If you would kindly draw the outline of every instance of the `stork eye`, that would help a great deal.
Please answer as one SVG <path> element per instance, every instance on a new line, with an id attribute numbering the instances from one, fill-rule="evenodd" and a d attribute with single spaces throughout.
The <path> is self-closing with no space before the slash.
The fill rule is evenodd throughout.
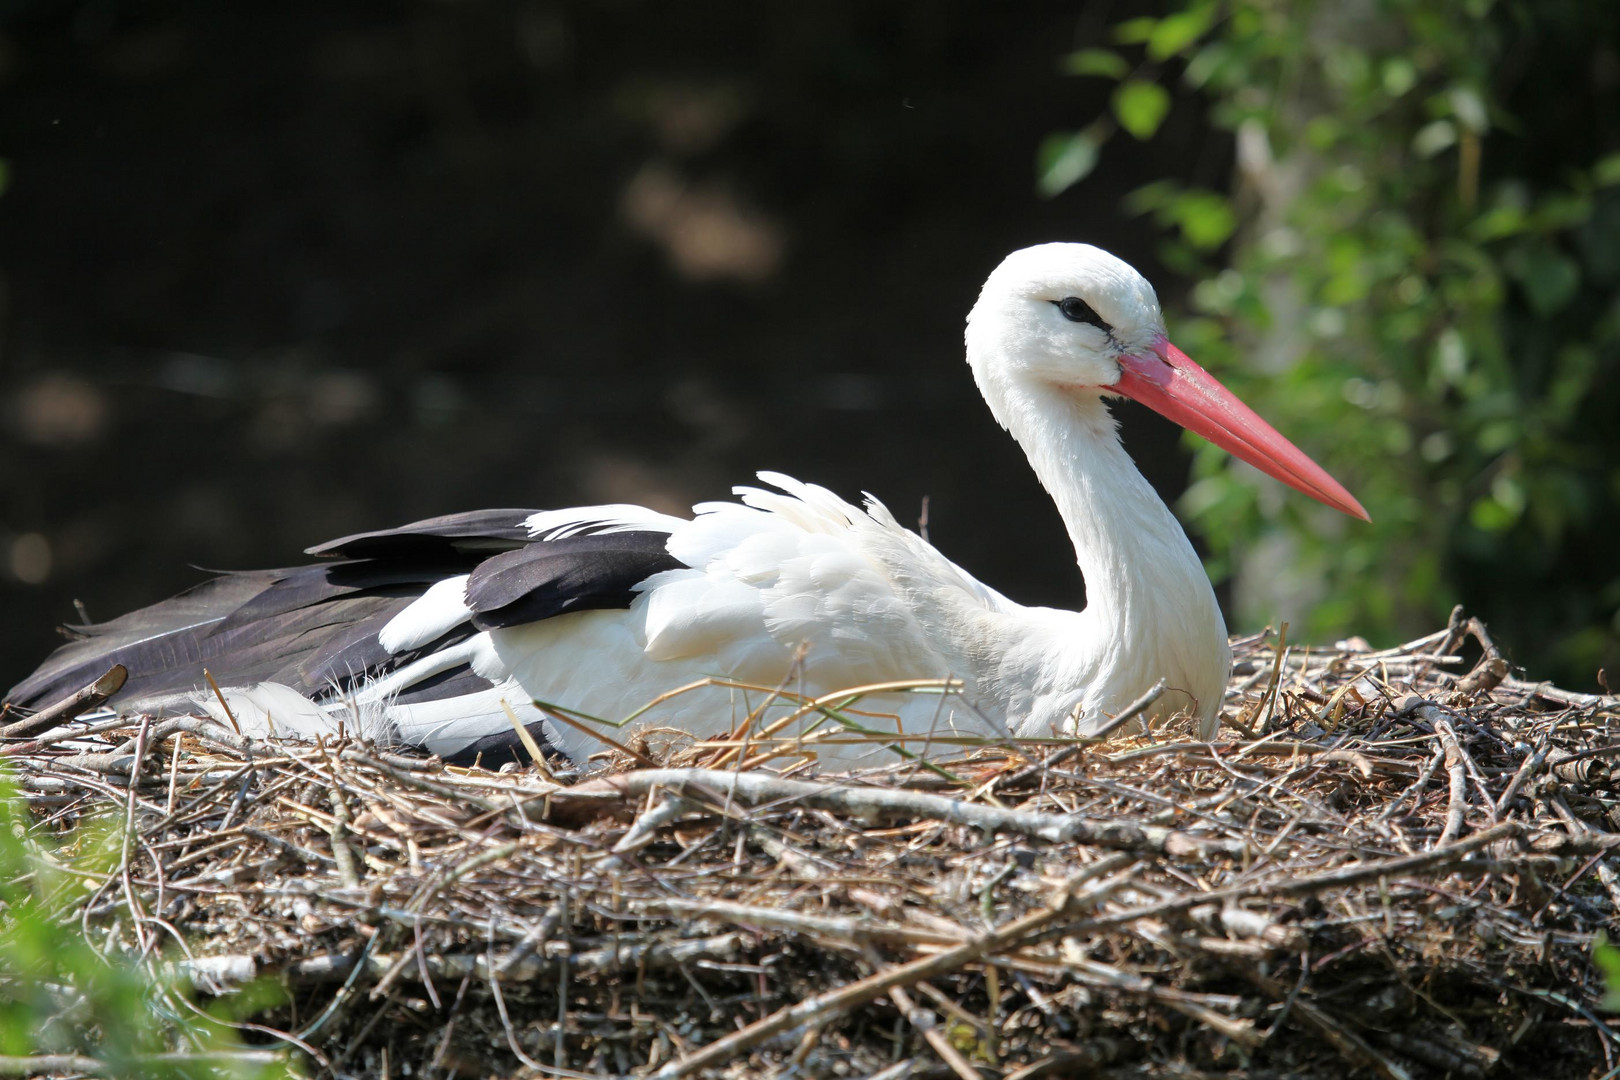
<path id="1" fill-rule="evenodd" d="M 1070 321 L 1089 324 L 1111 333 L 1111 328 L 1096 312 L 1091 306 L 1079 297 L 1070 296 L 1055 302 L 1063 316 Z"/>

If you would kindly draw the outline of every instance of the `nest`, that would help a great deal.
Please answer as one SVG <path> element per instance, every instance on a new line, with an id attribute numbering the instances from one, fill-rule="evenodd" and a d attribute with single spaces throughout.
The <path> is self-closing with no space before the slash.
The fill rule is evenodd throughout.
<path id="1" fill-rule="evenodd" d="M 1480 626 L 1456 618 L 1449 628 L 1394 649 L 1290 649 L 1270 634 L 1236 642 L 1225 742 L 1195 742 L 1186 724 L 1107 741 L 981 746 L 935 770 L 914 760 L 838 777 L 783 759 L 744 768 L 722 747 L 699 745 L 648 768 L 644 746 L 584 772 L 460 769 L 367 746 L 252 743 L 203 718 L 109 720 L 2 748 L 40 836 L 102 818 L 128 831 L 119 857 L 57 915 L 110 958 L 133 957 L 206 1003 L 270 976 L 286 993 L 241 1030 L 242 1052 L 281 1059 L 305 1075 L 418 1076 L 1072 1076 L 1591 1077 L 1620 1063 L 1591 944 L 1620 908 L 1614 852 L 1620 820 L 1607 769 L 1620 702 L 1513 680 Z M 39 1071 L 94 1070 L 95 1062 L 41 1060 Z M 1463 651 L 1484 656 L 1461 677 Z"/>

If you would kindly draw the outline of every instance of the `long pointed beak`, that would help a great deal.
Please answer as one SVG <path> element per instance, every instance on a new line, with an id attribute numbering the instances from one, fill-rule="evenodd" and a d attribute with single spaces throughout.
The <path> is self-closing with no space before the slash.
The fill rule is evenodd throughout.
<path id="1" fill-rule="evenodd" d="M 1366 521 L 1371 519 L 1360 503 L 1328 473 L 1240 401 L 1217 380 L 1167 340 L 1161 340 L 1145 355 L 1121 357 L 1122 376 L 1110 389 L 1143 404 L 1176 423 L 1196 433 L 1271 476 L 1333 508 Z"/>

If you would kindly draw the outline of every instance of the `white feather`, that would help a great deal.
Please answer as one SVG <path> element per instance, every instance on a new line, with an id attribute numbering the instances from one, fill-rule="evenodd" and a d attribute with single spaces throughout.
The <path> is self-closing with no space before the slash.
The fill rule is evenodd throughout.
<path id="1" fill-rule="evenodd" d="M 472 614 L 464 599 L 469 575 L 461 575 L 439 581 L 425 591 L 423 595 L 402 610 L 383 627 L 378 636 L 379 643 L 392 655 L 425 646 L 471 618 Z"/>
<path id="2" fill-rule="evenodd" d="M 514 732 L 507 709 L 525 725 L 544 721 L 546 740 L 556 745 L 556 734 L 548 718 L 532 705 L 526 693 L 510 679 L 487 690 L 425 702 L 391 705 L 385 713 L 400 742 L 422 747 L 429 752 L 452 755 L 479 738 Z"/>
<path id="3" fill-rule="evenodd" d="M 604 504 L 600 505 L 537 512 L 524 521 L 531 538 L 542 540 L 560 539 L 586 532 L 605 534 L 635 531 L 669 532 L 687 523 L 685 519 L 664 514 L 634 504 Z"/>
<path id="4" fill-rule="evenodd" d="M 211 690 L 192 694 L 193 705 L 227 727 L 233 726 L 247 736 L 260 738 L 271 737 L 311 740 L 318 737 L 331 739 L 343 734 L 391 743 L 391 733 L 380 710 L 353 707 L 349 702 L 323 707 L 289 686 L 271 681 L 221 688 L 224 706 Z"/>
<path id="5" fill-rule="evenodd" d="M 464 665 L 470 665 L 476 674 L 497 682 L 506 678 L 508 674 L 495 655 L 487 632 L 481 632 L 449 647 L 419 658 L 386 675 L 371 681 L 355 694 L 356 700 L 367 703 L 384 701 L 429 678 Z"/>

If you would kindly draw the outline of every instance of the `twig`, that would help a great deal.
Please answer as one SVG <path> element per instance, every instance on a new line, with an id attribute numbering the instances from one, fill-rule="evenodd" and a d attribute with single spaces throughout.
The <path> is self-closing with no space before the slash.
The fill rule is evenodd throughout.
<path id="1" fill-rule="evenodd" d="M 931 1012 L 920 1007 L 902 987 L 896 986 L 888 990 L 888 995 L 910 1024 L 921 1033 L 930 1046 L 947 1066 L 963 1080 L 982 1080 L 979 1073 L 953 1045 L 945 1033 L 939 1030 L 937 1019 Z"/>
<path id="2" fill-rule="evenodd" d="M 1448 811 L 1444 827 L 1436 843 L 1436 847 L 1445 847 L 1455 839 L 1463 825 L 1467 799 L 1466 774 L 1462 758 L 1462 752 L 1455 733 L 1448 721 L 1441 719 L 1436 722 L 1435 727 L 1445 753 L 1446 766 L 1450 779 Z"/>
<path id="3" fill-rule="evenodd" d="M 71 720 L 84 712 L 102 705 L 120 690 L 127 680 L 128 671 L 122 664 L 115 664 L 96 680 L 69 696 L 21 720 L 15 721 L 0 728 L 0 738 L 17 738 L 38 732 Z"/>
<path id="4" fill-rule="evenodd" d="M 1216 1031 L 1241 1045 L 1256 1046 L 1263 1040 L 1250 1021 L 1234 1019 L 1223 1015 L 1188 994 L 1171 987 L 1162 987 L 1147 977 L 1079 955 L 1064 955 L 1063 967 L 1083 983 L 1120 991 L 1130 995 L 1157 1001 Z"/>
<path id="5" fill-rule="evenodd" d="M 1512 801 L 1526 782 L 1533 777 L 1547 759 L 1550 748 L 1549 736 L 1544 736 L 1531 754 L 1526 757 L 1496 801 L 1495 808 L 1498 815 L 1505 813 Z"/>
<path id="6" fill-rule="evenodd" d="M 1168 680 L 1161 678 L 1149 690 L 1126 706 L 1122 711 L 1093 733 L 1090 737 L 1099 740 L 1104 739 L 1138 716 L 1155 703 L 1168 687 Z"/>
<path id="7" fill-rule="evenodd" d="M 1487 694 L 1501 684 L 1508 675 L 1510 667 L 1505 658 L 1488 652 L 1474 668 L 1459 680 L 1455 689 L 1460 693 L 1471 695 Z"/>
<path id="8" fill-rule="evenodd" d="M 512 728 L 529 754 L 534 767 L 544 773 L 545 765 L 543 752 L 528 729 L 521 721 L 509 703 L 502 697 L 499 703 Z"/>
<path id="9" fill-rule="evenodd" d="M 348 842 L 350 814 L 342 792 L 334 786 L 328 794 L 334 813 L 334 821 L 329 831 L 329 835 L 333 856 L 340 879 L 345 887 L 358 888 L 362 884 L 353 851 Z"/>
<path id="10" fill-rule="evenodd" d="M 1433 755 L 1421 769 L 1416 780 L 1410 785 L 1395 799 L 1387 803 L 1374 820 L 1380 824 L 1388 820 L 1395 812 L 1410 797 L 1418 796 L 1420 802 L 1422 792 L 1444 759 L 1445 753 L 1443 747 L 1437 747 Z"/>
<path id="11" fill-rule="evenodd" d="M 643 902 L 646 910 L 682 916 L 693 921 L 711 918 L 734 924 L 802 933 L 858 944 L 881 941 L 944 944 L 958 943 L 964 932 L 948 933 L 926 931 L 876 922 L 868 919 L 819 916 L 772 907 L 747 905 L 715 900 L 698 901 L 675 898 L 653 898 Z"/>
<path id="12" fill-rule="evenodd" d="M 652 841 L 653 837 L 659 829 L 686 813 L 698 808 L 692 801 L 675 795 L 666 795 L 659 802 L 638 817 L 611 850 L 615 856 L 632 852 Z"/>
<path id="13" fill-rule="evenodd" d="M 0 1056 L 0 1075 L 38 1076 L 47 1074 L 80 1073 L 115 1076 L 126 1075 L 130 1069 L 154 1069 L 183 1071 L 187 1067 L 268 1067 L 287 1063 L 285 1052 L 270 1050 L 241 1049 L 237 1050 L 215 1050 L 134 1055 L 121 1058 L 115 1063 L 84 1055 L 70 1054 L 27 1056 Z"/>
<path id="14" fill-rule="evenodd" d="M 1136 908 L 1084 920 L 1067 931 L 1074 933 L 1100 930 L 1149 918 L 1161 918 L 1206 903 L 1222 903 L 1260 896 L 1274 897 L 1308 895 L 1364 881 L 1433 869 L 1461 861 L 1476 850 L 1523 835 L 1524 827 L 1516 822 L 1503 822 L 1449 846 L 1409 856 L 1365 862 L 1313 875 L 1291 876 L 1284 879 L 1254 882 L 1203 893 L 1175 896 Z"/>
<path id="15" fill-rule="evenodd" d="M 228 704 L 218 683 L 210 671 L 204 667 L 203 675 L 213 692 L 226 718 L 229 722 L 233 732 L 240 738 L 243 734 L 240 726 Z"/>
<path id="16" fill-rule="evenodd" d="M 1286 655 L 1289 623 L 1285 621 L 1281 624 L 1275 651 L 1275 662 L 1265 691 L 1253 719 L 1261 720 L 1254 728 L 1261 735 L 1268 734 L 1272 729 L 1272 723 L 1275 716 L 1283 666 Z"/>
<path id="17" fill-rule="evenodd" d="M 1076 842 L 1111 848 L 1179 855 L 1219 853 L 1242 855 L 1243 842 L 1199 836 L 1157 826 L 1121 820 L 1090 821 L 1078 815 L 1057 815 L 986 807 L 920 792 L 873 787 L 862 788 L 780 778 L 757 772 L 738 772 L 697 769 L 656 769 L 632 771 L 556 791 L 550 799 L 553 820 L 573 822 L 592 812 L 605 794 L 616 794 L 622 799 L 638 799 L 657 786 L 685 794 L 687 788 L 707 788 L 751 807 L 784 801 L 872 820 L 900 817 L 935 819 L 992 831 L 1008 831 L 1057 843 Z"/>
<path id="18" fill-rule="evenodd" d="M 203 987 L 208 979 L 223 984 L 246 982 L 274 971 L 294 986 L 313 986 L 338 981 L 364 982 L 367 975 L 376 980 L 393 973 L 393 978 L 419 981 L 423 969 L 433 978 L 456 979 L 469 976 L 484 981 L 492 974 L 507 981 L 526 981 L 551 973 L 561 965 L 582 974 L 609 974 L 623 971 L 673 969 L 699 961 L 728 959 L 736 955 L 744 939 L 734 932 L 703 938 L 619 944 L 570 954 L 565 942 L 555 942 L 557 949 L 534 952 L 514 966 L 506 963 L 508 957 L 488 951 L 426 954 L 423 968 L 419 969 L 413 951 L 318 955 L 282 965 L 261 965 L 253 956 L 235 955 L 176 962 L 176 970 Z"/>
<path id="19" fill-rule="evenodd" d="M 81 723 L 85 726 L 74 730 L 63 730 L 42 735 L 24 742 L 0 745 L 0 756 L 21 756 L 33 754 L 47 747 L 70 741 L 83 740 L 112 731 L 130 728 L 137 722 L 130 717 L 120 716 L 96 722 L 80 721 L 63 721 L 64 724 Z"/>
<path id="20" fill-rule="evenodd" d="M 1100 730 L 1055 751 L 1042 761 L 1021 768 L 1000 782 L 1002 788 L 1014 787 L 1023 782 L 1064 762 L 1085 747 L 1103 739 L 1123 725 L 1134 719 L 1155 703 L 1168 687 L 1168 681 L 1161 678 L 1144 694 L 1129 704 Z"/>

